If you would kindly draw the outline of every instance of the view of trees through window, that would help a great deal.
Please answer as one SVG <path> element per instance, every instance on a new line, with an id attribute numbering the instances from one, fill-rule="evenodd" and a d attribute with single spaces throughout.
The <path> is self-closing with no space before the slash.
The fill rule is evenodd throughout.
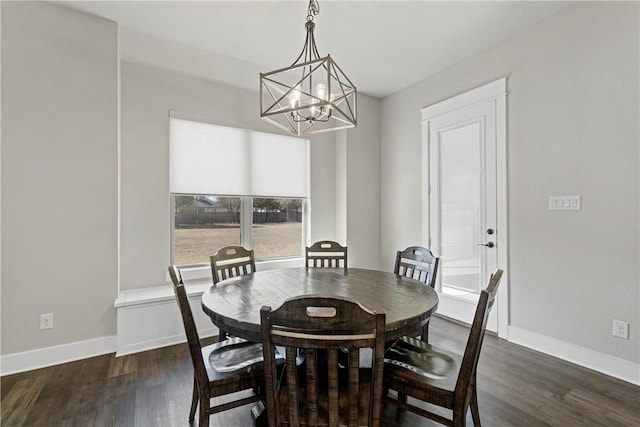
<path id="1" fill-rule="evenodd" d="M 173 247 L 174 263 L 178 265 L 209 263 L 209 256 L 215 253 L 219 247 L 234 245 L 253 246 L 256 259 L 265 259 L 298 256 L 302 256 L 303 240 L 302 207 L 303 199 L 231 197 L 204 195 L 175 195 Z M 251 237 L 242 236 L 242 230 L 249 230 L 250 225 Z M 242 218 L 251 218 L 252 224 L 242 224 Z M 249 215 L 243 215 L 242 208 L 251 210 Z"/>

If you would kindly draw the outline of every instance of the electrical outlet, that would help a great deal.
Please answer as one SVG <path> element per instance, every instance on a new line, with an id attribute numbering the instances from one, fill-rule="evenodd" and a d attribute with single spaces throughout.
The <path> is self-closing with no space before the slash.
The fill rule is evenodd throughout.
<path id="1" fill-rule="evenodd" d="M 616 337 L 627 339 L 629 338 L 628 333 L 628 326 L 629 326 L 628 322 L 625 322 L 617 320 L 613 320 L 613 336 Z"/>
<path id="2" fill-rule="evenodd" d="M 52 329 L 54 326 L 54 315 L 53 313 L 50 313 L 46 314 L 41 314 L 40 319 L 40 328 L 41 330 L 46 329 Z"/>

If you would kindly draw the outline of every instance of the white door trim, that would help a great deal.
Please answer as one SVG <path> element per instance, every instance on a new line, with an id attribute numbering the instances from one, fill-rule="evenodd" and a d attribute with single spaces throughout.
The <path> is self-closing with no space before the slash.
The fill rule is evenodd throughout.
<path id="1" fill-rule="evenodd" d="M 423 244 L 428 247 L 431 245 L 430 232 L 430 210 L 429 153 L 429 129 L 430 121 L 446 113 L 465 107 L 487 102 L 494 102 L 496 111 L 496 144 L 497 188 L 496 198 L 497 202 L 497 226 L 496 245 L 498 265 L 504 272 L 498 294 L 497 304 L 498 326 L 498 336 L 508 340 L 509 311 L 508 241 L 507 218 L 507 167 L 506 144 L 506 77 L 505 77 L 424 108 L 421 110 L 422 122 L 422 218 Z"/>

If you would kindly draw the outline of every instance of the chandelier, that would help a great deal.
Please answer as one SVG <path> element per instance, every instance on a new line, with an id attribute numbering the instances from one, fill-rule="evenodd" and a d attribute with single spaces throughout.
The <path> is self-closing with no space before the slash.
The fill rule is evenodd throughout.
<path id="1" fill-rule="evenodd" d="M 306 30 L 306 40 L 301 53 L 291 66 L 273 71 L 260 74 L 260 117 L 280 128 L 297 136 L 302 136 L 355 127 L 357 123 L 356 101 L 357 91 L 355 87 L 330 56 L 320 57 L 314 38 L 314 16 L 319 15 L 319 5 L 317 0 L 310 0 L 305 26 Z"/>

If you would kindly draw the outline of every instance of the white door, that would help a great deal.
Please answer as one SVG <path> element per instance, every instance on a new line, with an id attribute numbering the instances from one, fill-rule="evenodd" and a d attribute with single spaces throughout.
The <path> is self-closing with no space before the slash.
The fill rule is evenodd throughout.
<path id="1" fill-rule="evenodd" d="M 471 102 L 464 98 L 453 108 L 422 121 L 428 154 L 428 188 L 427 193 L 429 210 L 428 225 L 431 251 L 441 258 L 436 287 L 440 298 L 437 313 L 467 323 L 472 322 L 480 291 L 486 287 L 490 274 L 498 267 L 499 233 L 507 231 L 500 229 L 498 221 L 498 137 L 499 109 L 495 99 Z M 498 332 L 498 310 L 493 310 L 486 328 Z M 446 101 L 449 109 L 456 98 Z"/>

